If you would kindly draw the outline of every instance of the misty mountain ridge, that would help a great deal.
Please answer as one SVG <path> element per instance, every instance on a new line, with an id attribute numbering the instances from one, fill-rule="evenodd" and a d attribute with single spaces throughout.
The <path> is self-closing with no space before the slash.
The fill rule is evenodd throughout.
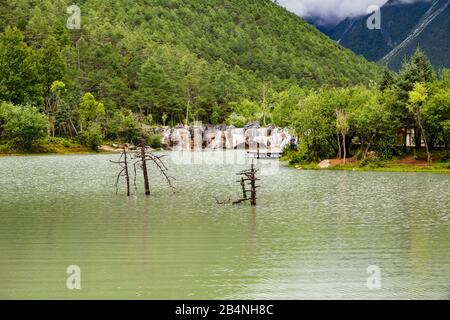
<path id="1" fill-rule="evenodd" d="M 425 0 L 408 3 L 402 0 L 390 0 L 381 9 L 381 30 L 371 30 L 367 28 L 367 21 L 369 15 L 357 18 L 350 18 L 346 19 L 335 26 L 325 26 L 317 25 L 318 29 L 342 45 L 363 56 L 370 61 L 376 61 L 386 65 L 395 70 L 399 69 L 403 61 L 414 53 L 418 46 L 425 51 L 433 65 L 438 68 L 445 67 L 450 68 L 450 57 L 448 53 L 450 48 L 450 0 Z"/>

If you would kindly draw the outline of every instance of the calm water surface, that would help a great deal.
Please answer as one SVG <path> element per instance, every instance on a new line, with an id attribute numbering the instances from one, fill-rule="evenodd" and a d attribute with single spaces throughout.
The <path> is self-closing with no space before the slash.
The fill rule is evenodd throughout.
<path id="1" fill-rule="evenodd" d="M 131 299 L 327 299 L 333 298 L 357 299 L 450 299 L 450 193 L 450 177 L 446 175 L 403 173 L 375 173 L 320 171 L 300 171 L 280 166 L 278 174 L 262 177 L 258 207 L 217 205 L 214 196 L 221 199 L 237 198 L 240 192 L 234 173 L 246 168 L 246 164 L 220 165 L 223 152 L 212 153 L 219 160 L 200 165 L 179 164 L 168 157 L 166 161 L 176 178 L 177 193 L 173 195 L 155 169 L 151 170 L 152 197 L 146 199 L 140 187 L 138 196 L 127 198 L 122 189 L 120 195 L 115 195 L 114 183 L 117 167 L 109 162 L 115 155 L 14 157 L 0 158 L 0 298 Z M 77 264 L 81 269 L 81 291 L 71 291 L 66 288 L 66 267 Z M 378 264 L 382 271 L 381 289 L 374 291 L 367 288 L 367 267 Z"/>

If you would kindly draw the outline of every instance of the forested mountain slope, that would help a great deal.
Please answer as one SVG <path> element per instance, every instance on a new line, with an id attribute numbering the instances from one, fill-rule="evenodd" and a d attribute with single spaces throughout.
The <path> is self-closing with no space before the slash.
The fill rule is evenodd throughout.
<path id="1" fill-rule="evenodd" d="M 448 53 L 450 46 L 450 0 L 425 0 L 407 3 L 396 0 L 390 0 L 381 9 L 381 30 L 368 30 L 366 23 L 368 16 L 355 19 L 348 19 L 342 22 L 332 30 L 327 33 L 339 43 L 372 61 L 381 61 L 396 70 L 400 69 L 402 61 L 412 55 L 418 46 L 425 51 L 433 65 L 438 68 L 445 67 L 450 67 L 450 57 Z"/>
<path id="2" fill-rule="evenodd" d="M 159 121 L 163 112 L 182 119 L 187 104 L 191 106 L 193 114 L 203 119 L 218 109 L 223 110 L 229 103 L 243 98 L 260 99 L 262 88 L 268 86 L 276 90 L 295 84 L 305 87 L 316 88 L 323 85 L 338 86 L 368 83 L 379 78 L 379 68 L 332 41 L 300 18 L 268 0 L 119 0 L 113 1 L 91 0 L 79 0 L 78 4 L 81 10 L 81 30 L 68 30 L 65 25 L 68 18 L 67 9 L 73 2 L 68 0 L 23 0 L 3 1 L 0 7 L 0 33 L 10 26 L 17 27 L 24 35 L 24 41 L 36 51 L 42 50 L 48 38 L 55 39 L 54 48 L 67 65 L 67 71 L 61 80 L 75 92 L 71 100 L 78 100 L 83 93 L 89 92 L 105 103 L 108 108 L 128 108 L 152 113 Z"/>

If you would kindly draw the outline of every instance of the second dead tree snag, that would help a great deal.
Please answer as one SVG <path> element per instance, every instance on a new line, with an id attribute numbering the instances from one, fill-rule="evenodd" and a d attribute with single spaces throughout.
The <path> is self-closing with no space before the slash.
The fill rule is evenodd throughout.
<path id="1" fill-rule="evenodd" d="M 240 183 L 242 188 L 243 194 L 243 199 L 247 199 L 247 192 L 246 188 L 245 181 L 244 177 L 241 177 Z"/>
<path id="2" fill-rule="evenodd" d="M 252 206 L 256 206 L 257 202 L 257 188 L 260 188 L 255 183 L 260 180 L 255 176 L 259 170 L 255 168 L 254 163 L 252 163 L 251 168 L 240 172 L 240 173 L 236 174 L 242 177 L 238 182 L 240 183 L 242 188 L 243 198 L 233 202 L 234 205 L 239 204 L 248 200 Z M 250 190 L 247 190 L 247 183 L 250 187 Z M 250 198 L 248 198 L 248 193 L 250 193 Z"/>
<path id="3" fill-rule="evenodd" d="M 145 195 L 149 196 L 150 194 L 150 189 L 148 175 L 146 159 L 146 150 L 145 141 L 144 139 L 140 139 L 138 143 L 139 144 L 140 160 L 141 165 L 143 173 L 144 181 Z"/>

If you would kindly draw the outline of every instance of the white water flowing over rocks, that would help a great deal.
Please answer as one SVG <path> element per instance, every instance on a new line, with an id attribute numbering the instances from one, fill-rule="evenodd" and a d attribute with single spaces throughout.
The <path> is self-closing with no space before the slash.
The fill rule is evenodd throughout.
<path id="1" fill-rule="evenodd" d="M 236 128 L 232 126 L 204 126 L 202 125 L 189 127 L 163 128 L 158 130 L 163 136 L 163 148 L 171 150 L 204 150 L 227 149 L 240 149 L 255 150 L 259 147 L 262 150 L 270 150 L 274 152 L 282 152 L 286 146 L 290 144 L 291 136 L 287 129 L 270 127 L 260 128 L 258 124 L 251 124 L 244 128 Z"/>

